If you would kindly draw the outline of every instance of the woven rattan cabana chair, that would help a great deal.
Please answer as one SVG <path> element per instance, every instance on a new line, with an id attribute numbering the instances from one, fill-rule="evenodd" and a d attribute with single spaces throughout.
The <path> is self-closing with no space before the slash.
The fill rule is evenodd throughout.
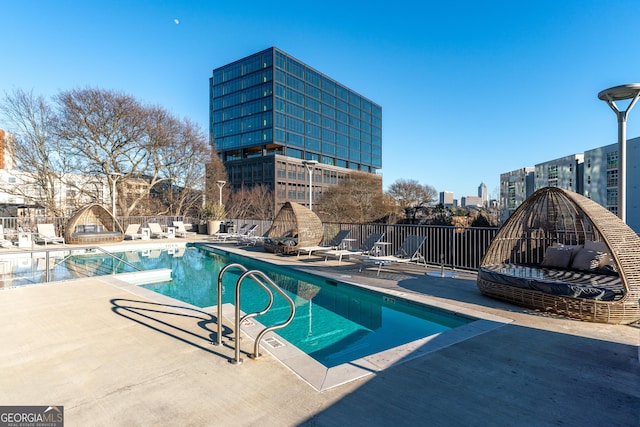
<path id="1" fill-rule="evenodd" d="M 99 204 L 90 204 L 80 209 L 70 218 L 65 229 L 65 240 L 67 244 L 96 244 L 120 242 L 124 240 L 124 233 L 122 228 L 118 221 L 113 217 L 109 211 Z"/>
<path id="2" fill-rule="evenodd" d="M 636 233 L 616 216 L 600 205 L 576 193 L 553 187 L 548 187 L 535 192 L 508 218 L 495 237 L 482 260 L 476 285 L 483 294 L 523 306 L 587 321 L 606 323 L 627 324 L 640 319 L 640 239 Z"/>
<path id="3" fill-rule="evenodd" d="M 321 221 L 315 213 L 307 208 L 295 202 L 286 202 L 282 207 L 276 216 L 271 227 L 267 233 L 264 240 L 264 249 L 269 252 L 286 254 L 297 253 L 298 248 L 304 246 L 315 246 L 319 244 L 323 237 L 323 226 Z"/>

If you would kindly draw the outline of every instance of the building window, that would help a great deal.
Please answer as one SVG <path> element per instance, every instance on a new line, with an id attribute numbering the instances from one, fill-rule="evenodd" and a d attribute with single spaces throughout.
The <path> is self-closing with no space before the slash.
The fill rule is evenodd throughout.
<path id="1" fill-rule="evenodd" d="M 618 185 L 618 171 L 617 169 L 613 169 L 611 170 L 607 170 L 607 187 L 617 187 Z"/>
<path id="2" fill-rule="evenodd" d="M 607 153 L 607 169 L 617 169 L 618 167 L 618 151 L 613 151 L 615 152 L 611 152 Z"/>
<path id="3" fill-rule="evenodd" d="M 607 200 L 606 198 L 607 207 L 610 211 L 612 207 L 616 207 L 616 211 L 617 210 L 618 200 L 618 191 L 617 187 L 612 189 L 607 189 Z"/>

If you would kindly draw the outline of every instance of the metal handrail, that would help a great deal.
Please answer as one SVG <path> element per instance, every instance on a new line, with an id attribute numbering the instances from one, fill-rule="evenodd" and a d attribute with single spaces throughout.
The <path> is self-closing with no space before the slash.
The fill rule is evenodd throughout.
<path id="1" fill-rule="evenodd" d="M 222 312 L 222 295 L 223 291 L 222 280 L 223 274 L 230 269 L 235 268 L 240 269 L 243 273 L 249 270 L 242 265 L 237 263 L 233 263 L 225 266 L 221 269 L 218 275 L 217 282 L 217 309 L 218 321 L 217 334 L 215 339 L 213 342 L 214 345 L 218 345 L 221 343 L 222 331 L 222 324 L 221 320 Z"/>
<path id="2" fill-rule="evenodd" d="M 242 363 L 240 353 L 241 323 L 248 319 L 266 314 L 271 308 L 273 304 L 273 294 L 265 282 L 278 292 L 289 303 L 291 310 L 288 318 L 284 322 L 264 328 L 258 335 L 255 340 L 254 347 L 254 352 L 248 356 L 256 359 L 261 356 L 259 352 L 259 346 L 262 339 L 266 333 L 283 328 L 290 324 L 294 317 L 296 312 L 295 303 L 279 286 L 264 273 L 258 270 L 249 270 L 241 264 L 234 263 L 223 267 L 218 275 L 218 330 L 215 345 L 220 344 L 222 325 L 221 318 L 222 302 L 222 277 L 225 272 L 232 268 L 237 268 L 243 271 L 236 282 L 235 289 L 235 353 L 234 357 L 229 363 L 238 364 Z M 246 314 L 240 318 L 241 285 L 246 278 L 251 278 L 269 294 L 269 301 L 266 307 L 262 310 Z"/>
<path id="3" fill-rule="evenodd" d="M 71 248 L 64 246 L 55 248 L 29 249 L 12 250 L 4 251 L 3 250 L 2 255 L 21 254 L 29 253 L 31 254 L 44 252 L 45 256 L 45 264 L 47 267 L 45 270 L 45 283 L 50 282 L 50 270 L 49 266 L 50 262 L 50 253 L 55 252 L 68 251 L 69 253 L 58 264 L 62 263 L 72 256 L 72 252 L 77 251 L 97 250 L 114 259 L 121 262 L 137 271 L 143 271 L 138 267 L 99 246 L 75 246 Z"/>

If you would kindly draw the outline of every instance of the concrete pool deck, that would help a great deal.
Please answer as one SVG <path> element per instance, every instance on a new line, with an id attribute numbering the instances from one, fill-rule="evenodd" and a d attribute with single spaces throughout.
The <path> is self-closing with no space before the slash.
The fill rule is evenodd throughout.
<path id="1" fill-rule="evenodd" d="M 390 294 L 431 304 L 435 302 L 511 319 L 509 324 L 388 368 L 377 373 L 319 393 L 269 354 L 234 366 L 227 361 L 234 356 L 232 347 L 210 345 L 210 338 L 216 327 L 215 317 L 204 311 L 177 310 L 171 303 L 130 292 L 126 286 L 116 286 L 112 276 L 0 290 L 0 376 L 0 405 L 64 405 L 66 425 L 251 425 L 268 426 L 301 425 L 489 425 L 640 425 L 640 368 L 638 348 L 640 337 L 639 326 L 600 325 L 550 316 L 487 298 L 477 291 L 474 274 L 462 274 L 456 279 L 425 275 L 424 269 L 408 266 L 384 269 L 378 278 L 374 270 L 358 272 L 358 265 L 315 257 L 276 256 L 257 249 L 227 245 L 228 250 L 251 251 L 251 255 L 384 290 Z"/>

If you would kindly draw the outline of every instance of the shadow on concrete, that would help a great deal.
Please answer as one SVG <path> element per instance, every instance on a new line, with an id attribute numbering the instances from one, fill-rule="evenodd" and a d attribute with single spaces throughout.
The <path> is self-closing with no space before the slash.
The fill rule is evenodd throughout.
<path id="1" fill-rule="evenodd" d="M 300 425 L 319 426 L 349 425 L 354 426 L 400 425 L 461 426 L 489 425 L 520 426 L 578 426 L 593 425 L 624 426 L 639 425 L 640 391 L 640 366 L 638 362 L 638 347 L 515 325 L 508 325 L 491 332 L 392 367 L 372 377 L 356 390 L 305 421 Z"/>
<path id="2" fill-rule="evenodd" d="M 113 306 L 111 310 L 116 314 L 155 331 L 215 355 L 228 359 L 228 356 L 216 350 L 226 346 L 223 341 L 218 347 L 213 344 L 217 334 L 217 317 L 203 311 L 188 307 L 157 303 L 139 300 L 121 299 L 112 299 L 111 302 Z M 223 325 L 222 336 L 230 334 L 231 330 Z M 178 326 L 178 322 L 184 324 L 185 319 L 190 327 Z M 188 322 L 193 322 L 192 326 Z"/>

